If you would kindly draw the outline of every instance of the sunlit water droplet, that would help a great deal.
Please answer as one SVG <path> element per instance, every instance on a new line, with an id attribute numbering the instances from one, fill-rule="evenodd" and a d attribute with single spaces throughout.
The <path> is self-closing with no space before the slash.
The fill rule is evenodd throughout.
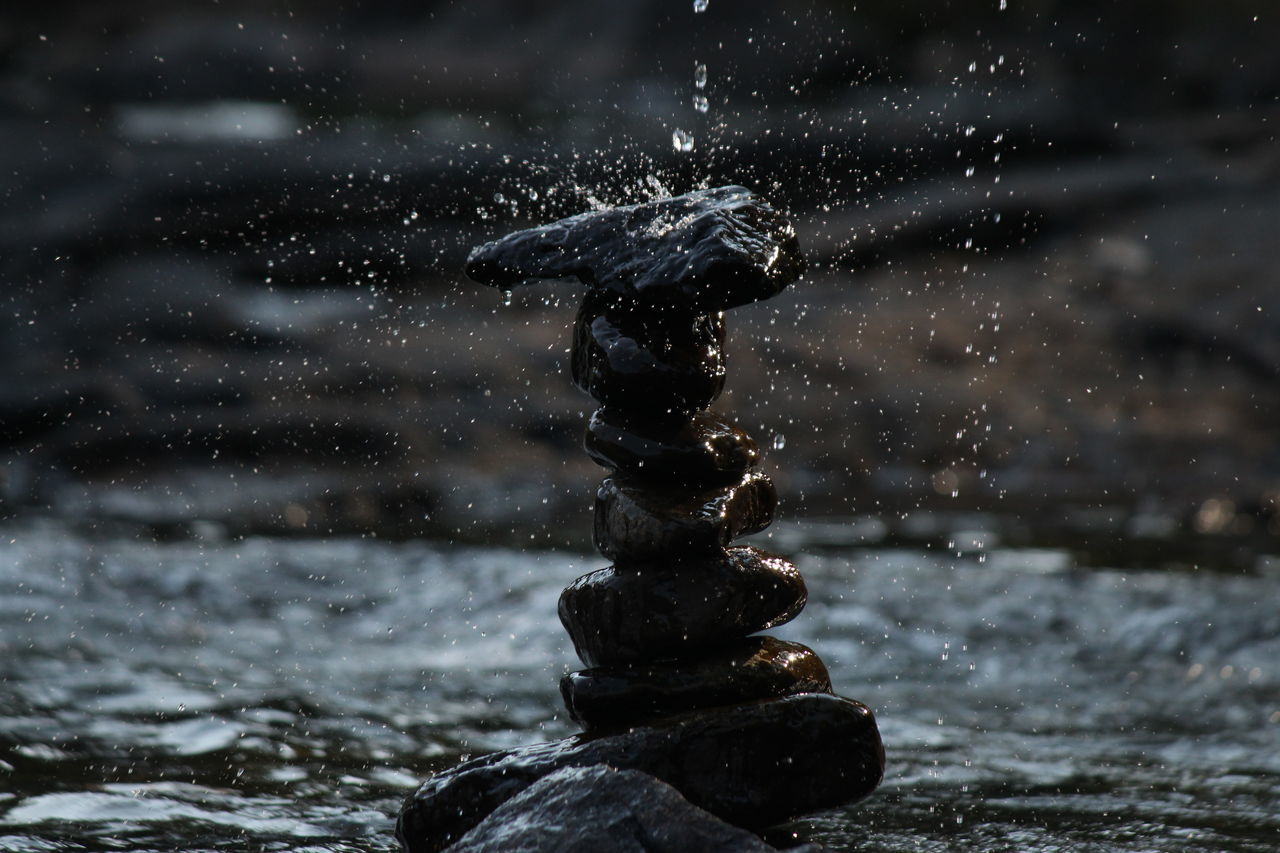
<path id="1" fill-rule="evenodd" d="M 693 0 L 693 11 L 696 13 L 704 13 L 707 9 L 709 0 Z"/>
<path id="2" fill-rule="evenodd" d="M 707 66 L 703 63 L 698 63 L 695 65 L 694 82 L 697 89 L 705 89 L 708 77 Z"/>
<path id="3" fill-rule="evenodd" d="M 693 96 L 693 104 L 696 111 L 700 113 L 706 113 L 709 107 L 709 103 L 707 98 L 704 94 L 698 93 Z"/>
<path id="4" fill-rule="evenodd" d="M 656 175 L 650 174 L 645 176 L 645 182 L 656 198 L 666 198 L 672 195 L 670 189 L 664 185 Z"/>
<path id="5" fill-rule="evenodd" d="M 694 138 L 692 134 L 682 129 L 676 128 L 672 134 L 672 142 L 674 149 L 680 152 L 688 152 L 692 150 L 694 145 Z"/>
<path id="6" fill-rule="evenodd" d="M 772 443 L 773 450 L 781 450 L 785 448 L 786 444 L 786 438 L 784 434 L 779 433 L 774 436 Z"/>
<path id="7" fill-rule="evenodd" d="M 513 300 L 513 292 L 510 290 L 503 290 L 501 293 L 501 302 L 504 307 L 511 305 Z"/>

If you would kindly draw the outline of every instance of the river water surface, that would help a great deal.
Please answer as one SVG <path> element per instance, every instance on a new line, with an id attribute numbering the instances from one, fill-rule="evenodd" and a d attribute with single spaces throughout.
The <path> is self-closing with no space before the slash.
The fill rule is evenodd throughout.
<path id="1" fill-rule="evenodd" d="M 399 803 L 422 776 L 472 754 L 571 734 L 555 685 L 575 658 L 554 613 L 560 588 L 602 561 L 580 555 L 351 540 L 219 539 L 158 543 L 27 523 L 0 536 L 0 851 L 161 850 L 381 851 L 397 849 L 391 831 Z M 1276 851 L 1280 846 L 1280 575 L 1265 558 L 1245 574 L 1079 568 L 1069 551 L 989 548 L 979 552 L 847 547 L 796 558 L 810 588 L 810 606 L 776 635 L 811 644 L 827 662 L 838 690 L 876 709 L 890 762 L 882 789 L 861 804 L 798 821 L 769 835 L 779 845 L 796 836 L 839 850 L 880 851 Z"/>

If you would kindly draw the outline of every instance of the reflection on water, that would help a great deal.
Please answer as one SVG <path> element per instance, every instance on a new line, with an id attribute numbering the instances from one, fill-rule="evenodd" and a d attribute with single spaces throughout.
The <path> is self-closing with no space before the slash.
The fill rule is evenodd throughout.
<path id="1" fill-rule="evenodd" d="M 573 654 L 554 614 L 559 588 L 599 562 L 579 556 L 356 541 L 247 540 L 159 544 L 87 538 L 59 527 L 9 528 L 0 539 L 0 850 L 120 849 L 353 851 L 396 849 L 390 827 L 400 800 L 421 775 L 470 754 L 569 734 L 555 685 Z M 774 830 L 775 842 L 797 834 L 840 850 L 1272 850 L 1280 831 L 1280 670 L 1280 616 L 1275 575 L 1076 570 L 1067 552 L 998 550 L 961 558 L 914 550 L 851 546 L 800 559 L 812 601 L 796 623 L 774 633 L 818 648 L 841 691 L 876 708 L 891 758 L 885 785 L 869 801 Z"/>

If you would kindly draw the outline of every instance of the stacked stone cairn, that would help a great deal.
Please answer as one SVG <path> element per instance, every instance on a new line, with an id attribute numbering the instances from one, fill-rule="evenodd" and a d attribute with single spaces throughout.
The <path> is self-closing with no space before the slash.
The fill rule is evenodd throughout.
<path id="1" fill-rule="evenodd" d="M 600 764 L 646 772 L 672 785 L 693 803 L 740 827 L 761 828 L 803 813 L 852 801 L 874 790 L 883 773 L 884 753 L 872 713 L 861 703 L 835 696 L 822 661 L 806 646 L 755 633 L 794 619 L 806 602 L 806 588 L 793 563 L 756 548 L 731 545 L 736 538 L 763 530 L 772 522 L 778 500 L 755 440 L 709 407 L 725 386 L 725 310 L 774 296 L 800 276 L 805 268 L 790 221 L 743 187 L 729 186 L 631 206 L 594 211 L 506 237 L 473 250 L 466 269 L 469 277 L 505 290 L 539 279 L 575 276 L 588 286 L 574 328 L 571 364 L 574 383 L 601 403 L 586 429 L 585 450 L 608 471 L 595 500 L 594 543 L 612 565 L 579 577 L 560 596 L 559 614 L 586 669 L 565 675 L 560 686 L 569 714 L 585 731 L 575 738 L 482 757 L 431 778 L 407 801 L 397 830 L 408 851 L 442 850 L 507 799 L 559 767 Z"/>

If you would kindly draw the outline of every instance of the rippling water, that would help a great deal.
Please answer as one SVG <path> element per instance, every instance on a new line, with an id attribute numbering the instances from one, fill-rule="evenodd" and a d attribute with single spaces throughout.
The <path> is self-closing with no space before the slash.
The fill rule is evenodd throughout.
<path id="1" fill-rule="evenodd" d="M 574 657 L 554 614 L 560 587 L 602 562 L 576 555 L 451 548 L 439 544 L 272 540 L 155 543 L 80 535 L 60 526 L 25 526 L 0 533 L 0 850 L 187 850 L 372 851 L 397 849 L 390 830 L 400 801 L 421 776 L 470 754 L 568 735 L 555 683 Z M 1076 569 L 1066 551 L 991 550 L 981 559 L 914 550 L 848 549 L 799 558 L 811 591 L 810 605 L 797 621 L 776 634 L 812 645 L 827 662 L 841 693 L 868 702 L 878 713 L 891 761 L 885 783 L 869 801 L 774 830 L 775 843 L 797 835 L 839 850 L 1275 851 L 1280 824 L 1280 575 Z"/>

